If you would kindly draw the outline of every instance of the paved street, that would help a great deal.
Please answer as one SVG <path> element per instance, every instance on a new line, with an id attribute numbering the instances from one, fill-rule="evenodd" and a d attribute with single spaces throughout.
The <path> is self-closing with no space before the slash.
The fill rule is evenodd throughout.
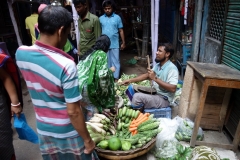
<path id="1" fill-rule="evenodd" d="M 14 137 L 13 135 L 14 140 L 13 142 L 16 156 L 17 160 L 41 160 L 42 158 L 39 150 L 39 146 L 36 144 L 34 144 L 25 140 L 20 140 L 15 130 L 13 128 L 14 132 Z M 23 93 L 24 107 L 23 112 L 25 115 L 28 123 L 34 130 L 36 133 L 36 129 L 35 114 L 32 105 L 31 100 L 29 96 L 29 94 L 25 85 L 23 82 Z"/>

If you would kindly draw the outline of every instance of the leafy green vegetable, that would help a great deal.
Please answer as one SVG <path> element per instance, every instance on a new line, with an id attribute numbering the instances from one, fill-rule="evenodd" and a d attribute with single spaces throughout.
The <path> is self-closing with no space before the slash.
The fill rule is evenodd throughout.
<path id="1" fill-rule="evenodd" d="M 100 143 L 99 142 L 97 146 L 103 149 L 106 149 L 108 146 L 108 141 L 107 140 L 102 140 Z"/>
<path id="2" fill-rule="evenodd" d="M 131 143 L 127 141 L 123 141 L 121 142 L 122 144 L 122 150 L 127 151 L 131 149 Z"/>

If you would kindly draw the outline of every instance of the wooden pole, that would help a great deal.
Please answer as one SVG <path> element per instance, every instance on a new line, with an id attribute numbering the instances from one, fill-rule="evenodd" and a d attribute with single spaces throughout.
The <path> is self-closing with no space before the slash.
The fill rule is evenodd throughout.
<path id="1" fill-rule="evenodd" d="M 150 67 L 150 59 L 148 54 L 147 57 L 148 69 L 152 69 Z M 151 94 L 152 96 L 152 91 L 153 85 L 151 80 L 149 80 L 151 85 Z"/>

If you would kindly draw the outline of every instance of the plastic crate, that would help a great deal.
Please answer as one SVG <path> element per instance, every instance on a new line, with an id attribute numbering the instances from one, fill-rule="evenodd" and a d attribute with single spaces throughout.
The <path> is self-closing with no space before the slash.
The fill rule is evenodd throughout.
<path id="1" fill-rule="evenodd" d="M 167 118 L 171 119 L 172 115 L 171 114 L 171 107 L 165 107 L 167 108 L 155 109 L 144 109 L 145 114 L 147 112 L 151 114 L 154 114 L 154 118 Z"/>

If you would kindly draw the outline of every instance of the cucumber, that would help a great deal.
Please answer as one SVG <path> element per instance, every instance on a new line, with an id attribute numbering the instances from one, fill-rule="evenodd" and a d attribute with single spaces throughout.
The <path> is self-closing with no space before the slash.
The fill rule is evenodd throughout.
<path id="1" fill-rule="evenodd" d="M 131 117 L 133 110 L 131 109 L 129 109 L 128 117 Z"/>
<path id="2" fill-rule="evenodd" d="M 183 138 L 184 140 L 189 141 L 190 141 L 191 137 L 187 136 L 184 135 Z"/>
<path id="3" fill-rule="evenodd" d="M 153 138 L 148 137 L 146 140 L 146 142 L 148 142 Z"/>
<path id="4" fill-rule="evenodd" d="M 178 133 L 180 140 L 183 140 L 183 136 L 180 131 L 179 133 L 178 131 Z"/>
<path id="5" fill-rule="evenodd" d="M 125 123 L 123 126 L 124 128 L 128 128 L 130 124 L 129 123 Z"/>
<path id="6" fill-rule="evenodd" d="M 129 118 L 128 116 L 125 120 L 125 123 L 128 124 L 130 119 Z"/>
<path id="7" fill-rule="evenodd" d="M 121 120 L 119 118 L 118 123 L 117 130 L 121 130 L 121 126 L 122 128 L 121 124 Z"/>
<path id="8" fill-rule="evenodd" d="M 138 139 L 124 139 L 124 140 L 129 142 L 133 145 L 137 144 L 138 143 Z"/>
<path id="9" fill-rule="evenodd" d="M 119 111 L 118 115 L 120 116 L 118 117 L 122 117 L 122 110 L 124 109 L 120 108 Z"/>
<path id="10" fill-rule="evenodd" d="M 135 113 L 134 118 L 137 118 L 140 113 L 140 111 L 138 109 Z"/>
<path id="11" fill-rule="evenodd" d="M 138 134 L 132 136 L 131 139 L 141 139 L 139 138 L 143 137 L 143 135 L 138 133 Z"/>
<path id="12" fill-rule="evenodd" d="M 177 140 L 180 140 L 179 136 L 176 132 L 175 137 Z"/>
<path id="13" fill-rule="evenodd" d="M 98 133 L 90 133 L 90 137 L 92 138 L 97 137 L 99 137 L 104 136 Z"/>
<path id="14" fill-rule="evenodd" d="M 124 106 L 122 112 L 122 116 L 125 116 L 126 114 L 127 108 L 128 107 Z"/>
<path id="15" fill-rule="evenodd" d="M 146 141 L 141 141 L 141 144 L 144 145 L 146 144 Z"/>
<path id="16" fill-rule="evenodd" d="M 137 148 L 140 148 L 144 145 L 140 143 L 134 146 Z"/>
<path id="17" fill-rule="evenodd" d="M 125 115 L 127 118 L 129 114 L 129 109 L 127 107 Z"/>
<path id="18" fill-rule="evenodd" d="M 138 140 L 142 141 L 145 141 L 147 138 L 148 137 L 143 137 Z"/>
<path id="19" fill-rule="evenodd" d="M 135 146 L 131 146 L 132 149 L 136 149 L 136 147 Z"/>
<path id="20" fill-rule="evenodd" d="M 126 117 L 127 116 L 124 116 L 120 119 L 123 121 L 125 121 Z"/>
<path id="21" fill-rule="evenodd" d="M 137 111 L 133 110 L 132 111 L 131 117 L 134 118 L 135 116 L 135 112 Z"/>
<path id="22" fill-rule="evenodd" d="M 96 144 L 105 139 L 104 138 L 103 136 L 99 136 L 97 137 L 93 137 L 92 139 L 95 143 Z"/>

